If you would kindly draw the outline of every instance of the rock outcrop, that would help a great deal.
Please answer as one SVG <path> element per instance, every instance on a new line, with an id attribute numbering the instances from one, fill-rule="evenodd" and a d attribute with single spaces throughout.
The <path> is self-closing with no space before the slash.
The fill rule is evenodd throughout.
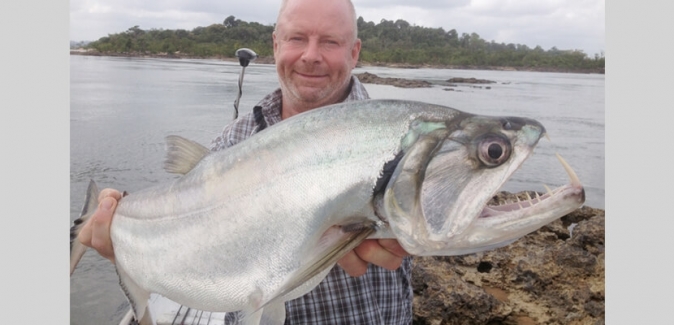
<path id="1" fill-rule="evenodd" d="M 451 78 L 447 80 L 447 82 L 452 83 L 461 83 L 480 84 L 486 84 L 497 83 L 494 81 L 483 79 L 470 78 L 454 77 L 456 78 Z"/>
<path id="2" fill-rule="evenodd" d="M 526 325 L 533 324 L 604 324 L 605 308 L 605 251 L 605 210 L 583 207 L 504 247 L 491 251 L 461 256 L 447 257 L 415 257 L 413 272 L 414 304 L 414 325 L 491 324 Z M 503 191 L 495 200 L 514 195 Z"/>
<path id="3" fill-rule="evenodd" d="M 432 85 L 430 82 L 422 80 L 395 78 L 380 77 L 374 74 L 367 72 L 363 72 L 365 73 L 355 74 L 360 81 L 364 83 L 391 85 L 396 87 L 407 88 L 420 88 L 431 87 Z"/>

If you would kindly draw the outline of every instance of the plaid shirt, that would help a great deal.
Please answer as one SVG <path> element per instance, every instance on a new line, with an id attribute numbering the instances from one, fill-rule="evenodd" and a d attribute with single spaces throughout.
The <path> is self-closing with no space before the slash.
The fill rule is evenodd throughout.
<path id="1" fill-rule="evenodd" d="M 335 266 L 321 283 L 310 292 L 299 298 L 286 302 L 286 325 L 307 324 L 342 324 L 346 325 L 363 324 L 412 324 L 412 302 L 413 294 L 411 284 L 411 257 L 405 257 L 401 267 L 393 272 L 369 263 L 366 274 L 360 277 L 350 277 L 340 266 Z M 247 114 L 225 127 L 221 134 L 212 141 L 211 150 L 220 150 L 235 145 L 263 129 L 281 121 L 281 90 L 277 89 L 257 104 L 252 113 Z M 345 101 L 369 99 L 367 91 L 356 77 L 352 76 L 351 89 Z M 236 324 L 234 313 L 227 313 L 225 324 Z"/>

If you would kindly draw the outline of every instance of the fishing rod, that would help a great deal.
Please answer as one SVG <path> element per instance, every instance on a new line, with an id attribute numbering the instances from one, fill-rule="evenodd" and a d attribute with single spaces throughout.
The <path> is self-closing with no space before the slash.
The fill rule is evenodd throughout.
<path id="1" fill-rule="evenodd" d="M 245 69 L 249 64 L 249 63 L 253 61 L 258 57 L 256 53 L 252 50 L 247 48 L 240 48 L 234 53 L 239 60 L 239 62 L 242 67 L 241 74 L 240 72 L 238 84 L 239 86 L 239 91 L 236 99 L 234 103 L 234 110 L 235 108 L 234 117 L 235 121 L 238 117 L 238 111 L 239 101 L 242 94 L 242 86 Z"/>

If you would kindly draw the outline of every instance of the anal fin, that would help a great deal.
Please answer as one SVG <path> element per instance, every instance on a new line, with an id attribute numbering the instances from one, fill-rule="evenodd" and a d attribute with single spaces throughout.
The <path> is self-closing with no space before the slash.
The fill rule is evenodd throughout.
<path id="1" fill-rule="evenodd" d="M 151 293 L 138 286 L 118 265 L 116 268 L 120 281 L 120 285 L 130 304 L 134 315 L 139 325 L 156 325 L 153 315 L 149 308 L 148 301 Z"/>

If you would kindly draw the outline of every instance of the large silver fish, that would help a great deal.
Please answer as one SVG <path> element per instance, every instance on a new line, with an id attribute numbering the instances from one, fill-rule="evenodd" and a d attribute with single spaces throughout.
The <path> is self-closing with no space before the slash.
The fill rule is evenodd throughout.
<path id="1" fill-rule="evenodd" d="M 459 255 L 501 247 L 578 208 L 585 200 L 583 187 L 569 166 L 560 158 L 571 179 L 570 183 L 531 200 L 506 206 L 486 207 L 487 203 L 532 152 L 545 130 L 538 121 L 516 117 L 492 117 L 469 114 L 451 108 L 418 102 L 391 100 L 368 100 L 332 105 L 308 111 L 283 121 L 226 150 L 210 153 L 205 147 L 179 137 L 168 137 L 169 153 L 166 170 L 185 175 L 172 182 L 129 194 L 120 201 L 112 221 L 111 233 L 120 283 L 138 319 L 147 324 L 154 323 L 146 309 L 149 293 L 158 293 L 178 303 L 201 310 L 222 312 L 242 310 L 244 324 L 283 324 L 285 317 L 284 302 L 305 294 L 321 281 L 339 258 L 367 238 L 396 238 L 409 253 L 416 255 Z M 73 228 L 72 238 L 96 207 L 98 191 L 92 180 L 82 216 Z M 75 239 L 71 244 L 71 275 L 85 248 Z"/>

